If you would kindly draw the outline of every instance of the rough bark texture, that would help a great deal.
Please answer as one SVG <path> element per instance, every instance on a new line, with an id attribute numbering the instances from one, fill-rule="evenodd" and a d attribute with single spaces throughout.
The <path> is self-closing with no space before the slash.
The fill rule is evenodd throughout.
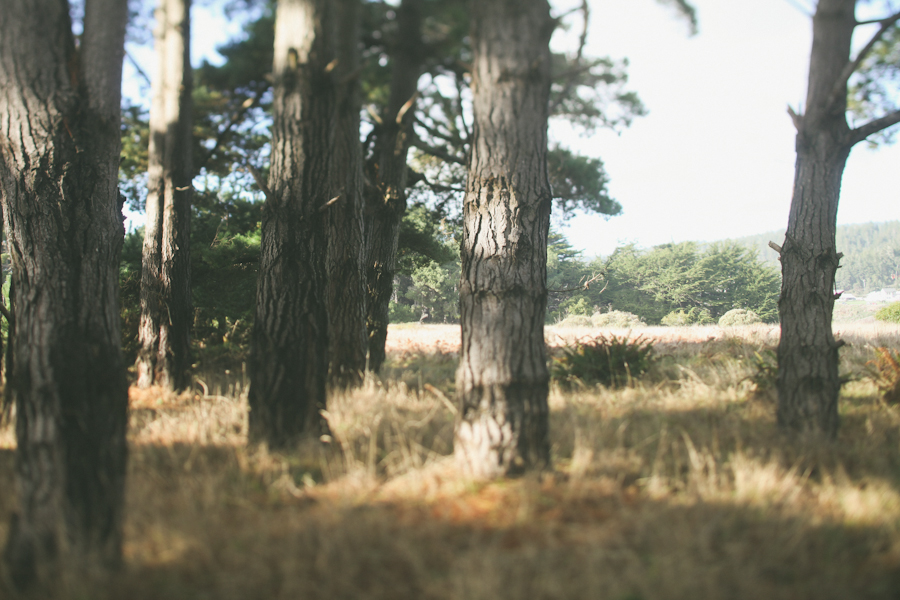
<path id="1" fill-rule="evenodd" d="M 256 310 L 249 367 L 251 382 L 249 393 L 251 438 L 277 447 L 288 445 L 305 433 L 317 433 L 324 423 L 319 411 L 324 408 L 328 354 L 325 263 L 326 259 L 325 216 L 334 178 L 330 171 L 336 127 L 336 83 L 332 65 L 335 37 L 333 3 L 325 0 L 282 0 L 277 8 L 274 57 L 273 137 L 268 197 L 263 211 L 261 248 Z"/>
<path id="2" fill-rule="evenodd" d="M 140 348 L 137 362 L 138 386 L 144 388 L 155 384 L 170 389 L 184 389 L 191 384 L 190 328 L 192 321 L 190 269 L 190 227 L 192 164 L 192 72 L 190 64 L 190 0 L 160 0 L 156 13 L 155 47 L 157 55 L 157 66 L 152 85 L 147 202 L 142 258 Z"/>
<path id="3" fill-rule="evenodd" d="M 421 38 L 422 18 L 421 0 L 403 0 L 397 12 L 398 30 L 397 45 L 392 53 L 392 66 L 389 102 L 382 115 L 376 134 L 370 180 L 373 185 L 367 194 L 365 211 L 367 302 L 367 322 L 369 361 L 369 369 L 377 373 L 385 359 L 385 345 L 389 320 L 389 304 L 393 291 L 393 280 L 396 269 L 400 223 L 406 210 L 407 161 L 418 81 L 422 73 L 424 57 L 424 45 Z"/>
<path id="4" fill-rule="evenodd" d="M 362 149 L 359 137 L 361 100 L 359 80 L 359 47 L 360 7 L 359 0 L 337 0 L 335 4 L 339 35 L 335 74 L 338 80 L 337 97 L 337 125 L 333 161 L 339 168 L 334 169 L 333 197 L 338 199 L 326 210 L 328 295 L 330 380 L 333 385 L 344 386 L 359 384 L 366 365 L 366 301 L 363 220 L 363 196 Z"/>
<path id="5" fill-rule="evenodd" d="M 471 30 L 474 55 L 473 84 L 474 129 L 464 207 L 464 229 L 460 291 L 462 343 L 457 385 L 461 410 L 455 436 L 455 453 L 464 469 L 477 478 L 500 476 L 549 465 L 548 420 L 548 374 L 543 329 L 546 307 L 546 258 L 551 196 L 546 167 L 548 102 L 550 85 L 549 41 L 553 26 L 546 0 L 481 0 L 473 4 Z"/>
<path id="6" fill-rule="evenodd" d="M 832 335 L 832 315 L 834 300 L 834 276 L 840 260 L 835 245 L 836 219 L 842 174 L 852 146 L 846 115 L 847 85 L 835 95 L 834 90 L 844 67 L 849 61 L 851 39 L 854 27 L 854 0 L 820 0 L 814 20 L 814 34 L 805 114 L 798 119 L 797 152 L 794 189 L 786 235 L 781 254 L 783 280 L 779 308 L 782 332 L 778 353 L 778 423 L 786 429 L 836 435 L 839 423 L 837 402 L 841 384 L 838 375 L 838 344 Z"/>
<path id="7" fill-rule="evenodd" d="M 117 193 L 121 72 L 127 6 L 125 0 L 87 0 L 81 44 L 76 52 L 67 3 L 57 0 L 1 0 L 0 5 L 0 173 L 6 232 L 11 260 L 16 333 L 13 340 L 10 384 L 16 407 L 17 467 L 20 512 L 12 520 L 5 555 L 14 583 L 21 588 L 36 582 L 50 584 L 64 566 L 82 572 L 117 565 L 121 556 L 123 497 L 126 461 L 127 386 L 121 349 L 118 304 L 118 263 L 124 233 Z"/>

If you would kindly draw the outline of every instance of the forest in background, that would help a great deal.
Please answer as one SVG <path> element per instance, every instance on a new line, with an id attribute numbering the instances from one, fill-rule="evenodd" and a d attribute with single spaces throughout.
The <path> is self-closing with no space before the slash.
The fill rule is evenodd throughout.
<path id="1" fill-rule="evenodd" d="M 836 233 L 837 249 L 844 253 L 835 280 L 836 287 L 860 295 L 897 285 L 897 279 L 900 275 L 900 220 L 887 222 L 856 224 L 838 226 Z M 780 243 L 784 240 L 785 229 L 778 230 L 735 239 L 735 242 L 757 251 L 762 260 L 779 268 L 778 254 L 768 245 L 769 241 Z"/>
<path id="2" fill-rule="evenodd" d="M 549 324 L 574 315 L 586 315 L 614 310 L 632 313 L 651 325 L 660 324 L 668 315 L 674 324 L 712 323 L 733 307 L 754 310 L 764 321 L 776 322 L 780 277 L 778 259 L 768 242 L 783 240 L 783 230 L 709 244 L 688 242 L 642 249 L 630 244 L 619 248 L 609 257 L 587 258 L 560 233 L 552 233 L 548 253 L 548 286 L 550 293 L 547 320 Z M 191 235 L 194 308 L 194 337 L 206 360 L 245 355 L 254 308 L 262 203 L 235 192 L 195 194 Z M 420 201 L 410 205 L 401 223 L 397 276 L 390 308 L 391 322 L 458 323 L 459 222 Z M 845 255 L 837 275 L 837 286 L 860 295 L 896 284 L 892 276 L 900 271 L 900 221 L 839 226 L 837 243 Z M 133 357 L 137 350 L 137 337 L 142 229 L 128 233 L 123 251 L 121 275 L 126 352 Z"/>

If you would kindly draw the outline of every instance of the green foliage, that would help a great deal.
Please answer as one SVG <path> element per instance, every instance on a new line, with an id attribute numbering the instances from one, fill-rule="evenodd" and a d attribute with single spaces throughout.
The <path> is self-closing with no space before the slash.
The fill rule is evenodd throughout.
<path id="1" fill-rule="evenodd" d="M 556 205 L 563 219 L 571 218 L 579 210 L 591 213 L 613 216 L 621 214 L 621 205 L 610 197 L 607 187 L 609 178 L 600 159 L 577 155 L 567 149 L 556 146 L 549 150 L 547 155 L 549 179 Z"/>
<path id="2" fill-rule="evenodd" d="M 587 316 L 592 314 L 593 310 L 591 306 L 589 306 L 585 298 L 581 296 L 579 297 L 573 297 L 563 301 L 562 306 L 570 316 L 571 315 Z"/>
<path id="3" fill-rule="evenodd" d="M 576 342 L 573 347 L 562 348 L 562 355 L 553 358 L 551 368 L 552 377 L 562 386 L 568 388 L 578 385 L 589 386 L 597 384 L 613 387 L 619 387 L 630 383 L 632 379 L 648 370 L 651 364 L 652 342 L 640 336 L 633 338 L 627 336 L 601 335 L 583 342 Z"/>
<path id="4" fill-rule="evenodd" d="M 760 323 L 761 321 L 760 317 L 754 311 L 743 309 L 734 309 L 725 313 L 718 321 L 718 325 L 721 327 L 726 327 L 748 325 Z"/>
<path id="5" fill-rule="evenodd" d="M 194 310 L 195 316 L 193 335 L 201 354 L 239 361 L 245 359 L 255 306 L 257 269 L 260 245 L 260 223 L 262 204 L 246 200 L 235 194 L 224 192 L 217 194 L 195 194 L 194 210 L 191 234 L 191 261 Z"/>
<path id="6" fill-rule="evenodd" d="M 640 317 L 632 313 L 614 310 L 604 313 L 594 313 L 591 318 L 593 326 L 601 328 L 614 328 L 631 329 L 635 328 L 646 327 L 646 323 L 643 322 Z"/>
<path id="7" fill-rule="evenodd" d="M 458 285 L 460 270 L 458 259 L 458 245 L 455 228 L 450 222 L 438 218 L 438 214 L 424 205 L 416 203 L 409 207 L 401 222 L 399 242 L 397 275 L 395 279 L 395 297 L 389 308 L 391 322 L 403 322 L 418 321 L 425 314 L 429 322 L 456 322 L 459 318 L 459 304 Z"/>
<path id="8" fill-rule="evenodd" d="M 751 309 L 756 312 L 762 321 L 773 322 L 777 320 L 777 299 L 780 292 L 780 276 L 777 271 L 761 263 L 754 252 L 736 244 L 727 242 L 712 244 L 699 259 L 698 264 L 702 279 L 705 283 L 701 296 L 703 305 L 709 308 L 712 319 L 732 309 L 739 308 Z"/>
<path id="9" fill-rule="evenodd" d="M 122 249 L 119 275 L 122 337 L 122 343 L 123 351 L 127 366 L 135 362 L 139 348 L 138 335 L 141 314 L 140 295 L 141 269 L 141 258 L 143 234 L 143 227 L 126 234 Z"/>
<path id="10" fill-rule="evenodd" d="M 548 301 L 547 312 L 547 322 L 557 322 L 573 315 L 590 315 L 595 311 L 590 297 L 584 293 L 582 282 L 590 277 L 588 269 L 581 259 L 582 253 L 574 248 L 562 234 L 552 231 L 548 235 L 547 272 Z"/>
<path id="11" fill-rule="evenodd" d="M 252 202 L 230 193 L 195 192 L 191 231 L 192 298 L 194 307 L 193 340 L 200 364 L 207 367 L 209 362 L 228 363 L 229 368 L 246 359 L 255 303 L 257 266 L 259 253 L 261 204 Z M 138 349 L 138 329 L 140 318 L 140 296 L 142 228 L 126 234 L 120 266 L 120 288 L 123 346 L 128 363 L 134 363 Z"/>
<path id="12" fill-rule="evenodd" d="M 149 131 L 148 114 L 142 107 L 126 104 L 122 110 L 121 135 L 121 155 L 119 171 L 119 190 L 125 197 L 129 208 L 134 211 L 142 211 L 146 200 L 148 157 Z"/>
<path id="13" fill-rule="evenodd" d="M 550 117 L 559 117 L 577 126 L 587 133 L 593 133 L 599 128 L 606 128 L 618 131 L 631 125 L 634 119 L 648 114 L 637 94 L 626 89 L 628 60 L 617 61 L 607 57 L 587 59 L 583 57 L 580 62 L 576 62 L 574 57 L 561 54 L 553 54 L 551 66 L 553 82 L 550 103 L 554 110 Z"/>
<path id="14" fill-rule="evenodd" d="M 880 309 L 876 312 L 875 317 L 877 320 L 891 323 L 900 324 L 900 302 L 895 302 Z"/>
<path id="15" fill-rule="evenodd" d="M 412 305 L 395 302 L 391 301 L 389 305 L 389 319 L 391 323 L 406 323 L 415 322 L 420 319 L 420 314 L 416 313 Z"/>
<path id="16" fill-rule="evenodd" d="M 671 312 L 661 320 L 661 324 L 667 326 L 678 326 L 701 325 L 712 324 L 716 322 L 712 317 L 709 310 L 705 308 L 701 309 L 696 307 L 692 307 L 686 311 L 681 309 Z"/>
<path id="17" fill-rule="evenodd" d="M 777 298 L 780 286 L 778 274 L 770 267 L 759 262 L 750 250 L 735 244 L 715 244 L 702 251 L 698 245 L 692 242 L 658 246 L 648 251 L 642 251 L 632 245 L 620 247 L 602 264 L 594 266 L 607 274 L 608 285 L 601 297 L 596 298 L 595 303 L 634 313 L 651 323 L 661 323 L 664 318 L 674 323 L 682 319 L 695 324 L 717 319 L 729 310 L 736 308 L 752 309 L 768 322 L 777 319 Z"/>

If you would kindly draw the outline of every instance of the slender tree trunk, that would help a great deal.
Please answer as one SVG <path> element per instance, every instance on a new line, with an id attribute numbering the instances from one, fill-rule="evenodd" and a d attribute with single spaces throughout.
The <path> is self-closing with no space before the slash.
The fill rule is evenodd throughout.
<path id="1" fill-rule="evenodd" d="M 422 39 L 422 0 L 402 0 L 397 15 L 398 27 L 397 46 L 392 54 L 392 66 L 389 102 L 381 117 L 375 141 L 373 166 L 369 178 L 373 185 L 367 194 L 365 219 L 366 235 L 367 323 L 370 370 L 377 372 L 385 360 L 385 347 L 389 317 L 389 304 L 393 291 L 393 280 L 396 269 L 400 223 L 406 210 L 407 161 L 418 81 L 422 73 L 425 48 Z"/>
<path id="2" fill-rule="evenodd" d="M 277 447 L 288 445 L 305 433 L 317 433 L 324 422 L 319 414 L 325 405 L 328 350 L 326 299 L 326 261 L 325 216 L 334 182 L 331 167 L 337 119 L 335 79 L 332 65 L 336 35 L 333 4 L 328 0 L 282 0 L 277 7 L 274 56 L 273 139 L 267 199 L 263 212 L 261 249 L 255 319 L 252 335 L 252 351 L 249 367 L 251 382 L 249 393 L 251 438 Z"/>
<path id="3" fill-rule="evenodd" d="M 336 75 L 339 84 L 337 102 L 338 117 L 333 162 L 338 168 L 332 170 L 335 176 L 333 197 L 338 199 L 326 210 L 326 223 L 328 246 L 327 270 L 328 278 L 327 302 L 329 317 L 329 336 L 330 380 L 334 385 L 345 386 L 358 384 L 366 365 L 366 298 L 363 226 L 362 169 L 362 149 L 359 137 L 361 99 L 359 81 L 359 50 L 360 0 L 336 0 L 335 5 L 339 33 Z"/>
<path id="4" fill-rule="evenodd" d="M 464 205 L 464 228 L 460 290 L 462 341 L 457 387 L 461 409 L 455 436 L 455 453 L 463 468 L 476 478 L 495 477 L 549 465 L 548 418 L 548 374 L 543 330 L 546 308 L 546 265 L 551 193 L 547 172 L 547 128 L 550 75 L 549 39 L 554 27 L 546 0 L 481 0 L 472 4 L 471 36 L 474 54 L 473 89 L 474 130 Z"/>
<path id="5" fill-rule="evenodd" d="M 138 386 L 144 388 L 154 384 L 170 389 L 184 389 L 191 384 L 190 330 L 192 318 L 190 270 L 190 227 L 192 164 L 192 72 L 190 64 L 190 0 L 160 0 L 156 13 L 155 47 L 157 54 L 157 68 L 152 85 L 148 179 L 148 190 L 142 258 L 140 348 L 137 362 Z"/>
<path id="6" fill-rule="evenodd" d="M 120 86 L 127 4 L 124 0 L 86 0 L 83 37 L 76 52 L 67 3 L 56 0 L 1 0 L 0 7 L 0 179 L 3 189 L 5 225 L 12 265 L 13 301 L 16 325 L 10 383 L 16 407 L 17 461 L 19 512 L 12 520 L 5 555 L 15 585 L 23 588 L 36 581 L 49 584 L 64 566 L 88 571 L 118 565 L 121 555 L 123 500 L 126 460 L 127 386 L 122 354 L 118 305 L 118 263 L 124 232 L 118 203 L 117 178 L 120 148 Z"/>
<path id="7" fill-rule="evenodd" d="M 798 125 L 796 145 L 797 156 L 794 190 L 785 240 L 781 250 L 782 288 L 779 306 L 782 333 L 778 351 L 778 422 L 785 429 L 816 432 L 834 436 L 839 428 L 838 397 L 841 385 L 838 373 L 838 344 L 832 335 L 832 315 L 834 300 L 834 277 L 840 258 L 835 245 L 836 220 L 842 175 L 852 144 L 845 114 L 847 93 L 846 83 L 834 93 L 844 66 L 849 62 L 851 38 L 854 30 L 854 0 L 820 0 L 815 17 L 806 113 L 795 119 Z"/>

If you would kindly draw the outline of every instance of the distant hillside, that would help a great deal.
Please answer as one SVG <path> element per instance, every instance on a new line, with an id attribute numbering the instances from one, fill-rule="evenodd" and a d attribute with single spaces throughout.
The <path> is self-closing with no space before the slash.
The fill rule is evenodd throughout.
<path id="1" fill-rule="evenodd" d="M 836 278 L 836 288 L 849 290 L 861 294 L 900 284 L 897 280 L 900 276 L 900 221 L 847 225 L 838 227 L 836 238 L 838 251 L 844 254 Z M 784 239 L 785 229 L 731 240 L 758 251 L 761 260 L 772 263 L 780 269 L 777 252 L 768 247 L 769 240 L 781 245 Z"/>

